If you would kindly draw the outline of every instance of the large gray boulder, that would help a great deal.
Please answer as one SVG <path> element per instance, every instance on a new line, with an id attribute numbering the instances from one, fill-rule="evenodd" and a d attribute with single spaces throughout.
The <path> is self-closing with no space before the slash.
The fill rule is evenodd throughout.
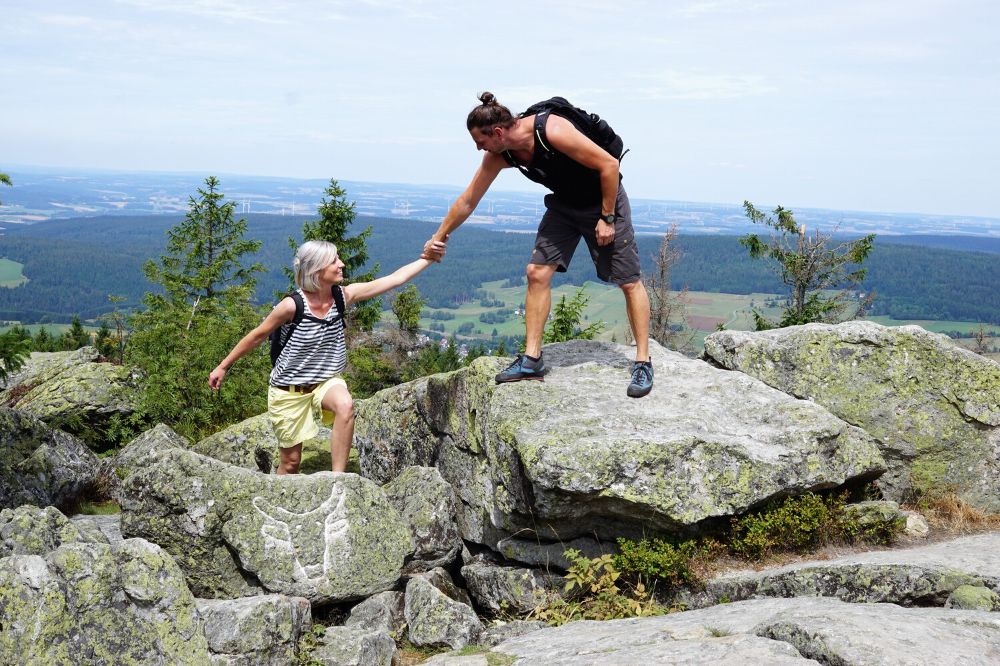
<path id="1" fill-rule="evenodd" d="M 654 617 L 603 622 L 582 621 L 537 631 L 502 642 L 483 654 L 473 656 L 439 655 L 424 662 L 429 665 L 478 666 L 500 663 L 512 666 L 543 664 L 550 666 L 632 666 L 636 664 L 788 664 L 792 665 L 821 664 L 865 665 L 898 664 L 935 666 L 939 664 L 1000 664 L 1000 617 L 996 613 L 925 608 L 904 608 L 890 604 L 851 604 L 832 599 L 769 599 L 725 604 L 709 608 Z"/>
<path id="2" fill-rule="evenodd" d="M 955 345 L 947 338 L 915 326 L 887 327 L 863 320 L 834 325 L 811 324 L 761 332 L 724 331 L 707 336 L 704 355 L 723 367 L 745 373 L 791 395 L 816 402 L 851 424 L 861 427 L 877 439 L 890 471 L 878 481 L 888 499 L 901 500 L 913 489 L 919 493 L 953 488 L 972 505 L 992 511 L 1000 511 L 1000 364 Z"/>
<path id="3" fill-rule="evenodd" d="M 379 632 L 385 632 L 395 639 L 403 638 L 406 625 L 404 604 L 405 596 L 403 592 L 387 591 L 370 597 L 353 608 L 345 624 L 346 627 L 352 627 Z"/>
<path id="4" fill-rule="evenodd" d="M 33 353 L 25 367 L 9 382 L 6 390 L 0 394 L 0 401 L 32 415 L 53 426 L 81 437 L 92 449 L 102 450 L 111 446 L 103 437 L 103 430 L 115 416 L 122 417 L 130 415 L 137 407 L 135 377 L 128 367 L 97 362 L 99 355 L 94 347 L 85 347 L 72 352 Z"/>
<path id="5" fill-rule="evenodd" d="M 129 539 L 116 546 L 100 543 L 65 543 L 43 556 L 35 554 L 11 555 L 0 560 L 0 664 L 209 664 L 210 655 L 194 600 L 178 567 L 159 546 L 140 539 Z"/>
<path id="6" fill-rule="evenodd" d="M 186 447 L 191 450 L 229 464 L 267 473 L 276 469 L 280 457 L 279 444 L 266 413 L 243 420 Z"/>
<path id="7" fill-rule="evenodd" d="M 413 645 L 429 647 L 449 647 L 457 649 L 476 642 L 483 630 L 483 625 L 467 601 L 455 594 L 456 590 L 452 581 L 441 569 L 425 574 L 416 575 L 409 580 L 405 591 L 404 612 L 408 629 L 408 638 Z"/>
<path id="8" fill-rule="evenodd" d="M 546 363 L 552 368 L 544 381 L 497 385 L 492 378 L 505 361 L 483 356 L 464 369 L 399 385 L 357 402 L 356 441 L 363 474 L 380 482 L 390 481 L 412 465 L 435 466 L 458 493 L 463 505 L 458 517 L 463 539 L 492 546 L 515 533 L 540 540 L 563 541 L 587 534 L 610 541 L 619 536 L 639 536 L 649 530 L 673 530 L 741 513 L 779 495 L 834 487 L 851 480 L 876 477 L 886 469 L 874 439 L 814 403 L 793 398 L 747 376 L 721 370 L 655 346 L 651 352 L 658 382 L 652 394 L 638 401 L 624 395 L 633 350 L 610 343 L 576 341 L 546 346 Z"/>
<path id="9" fill-rule="evenodd" d="M 43 556 L 65 544 L 84 543 L 110 543 L 101 532 L 82 529 L 54 507 L 41 508 L 30 505 L 24 505 L 14 509 L 3 509 L 0 513 L 0 558 L 12 555 L 36 555 Z"/>
<path id="10" fill-rule="evenodd" d="M 25 504 L 61 506 L 71 504 L 92 487 L 100 475 L 100 462 L 82 441 L 67 433 L 51 428 L 38 419 L 18 410 L 0 407 L 0 508 L 12 508 Z"/>
<path id="11" fill-rule="evenodd" d="M 410 467 L 383 488 L 389 500 L 397 509 L 410 527 L 415 543 L 415 552 L 405 568 L 405 573 L 418 573 L 449 564 L 456 559 L 463 543 L 456 519 L 460 508 L 460 502 L 451 485 L 444 480 L 437 469 L 430 467 Z"/>
<path id="12" fill-rule="evenodd" d="M 259 666 L 282 666 L 295 663 L 300 636 L 312 626 L 310 603 L 304 598 L 281 595 L 265 595 L 233 600 L 196 600 L 197 609 L 204 626 L 204 632 L 215 663 L 240 664 Z"/>
<path id="13" fill-rule="evenodd" d="M 545 598 L 548 591 L 562 589 L 566 580 L 560 576 L 533 569 L 497 565 L 486 562 L 478 562 L 461 567 L 461 574 L 467 585 L 470 595 L 480 610 L 493 615 L 504 613 L 510 615 L 524 615 L 535 609 Z"/>
<path id="14" fill-rule="evenodd" d="M 988 532 L 917 547 L 862 552 L 831 559 L 799 562 L 791 565 L 759 571 L 735 571 L 714 577 L 701 589 L 682 592 L 676 600 L 689 608 L 701 608 L 722 602 L 771 597 L 835 597 L 843 601 L 858 603 L 892 603 L 904 606 L 945 606 L 951 598 L 953 606 L 969 595 L 967 590 L 954 594 L 965 586 L 1000 593 L 1000 562 L 996 556 L 1000 546 L 1000 532 Z"/>
<path id="15" fill-rule="evenodd" d="M 327 666 L 391 666 L 397 663 L 397 647 L 392 638 L 385 631 L 374 631 L 358 627 L 332 626 L 327 628 L 320 638 L 319 645 L 311 652 L 309 663 L 317 663 Z"/>
<path id="16" fill-rule="evenodd" d="M 357 600 L 391 588 L 399 579 L 405 558 L 414 550 L 409 528 L 376 484 L 355 474 L 324 472 L 311 475 L 270 476 L 229 465 L 189 451 L 170 449 L 151 465 L 128 476 L 122 485 L 122 532 L 127 536 L 141 536 L 161 545 L 177 559 L 196 595 L 207 598 L 231 598 L 259 593 L 258 585 L 271 592 L 304 597 L 316 604 Z"/>

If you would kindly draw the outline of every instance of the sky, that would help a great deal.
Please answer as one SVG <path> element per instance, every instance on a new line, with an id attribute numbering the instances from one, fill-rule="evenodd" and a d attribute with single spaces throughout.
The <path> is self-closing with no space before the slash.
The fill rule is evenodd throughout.
<path id="1" fill-rule="evenodd" d="M 607 119 L 631 150 L 621 167 L 632 197 L 774 206 L 1000 217 L 1000 40 L 1000 4 L 994 0 L 614 0 L 542 0 L 493 3 L 432 0 L 87 0 L 0 0 L 0 172 L 18 165 L 277 176 L 465 187 L 481 159 L 463 124 L 481 91 L 488 90 L 515 112 L 557 93 Z M 531 191 L 535 186 L 508 169 L 493 188 Z"/>

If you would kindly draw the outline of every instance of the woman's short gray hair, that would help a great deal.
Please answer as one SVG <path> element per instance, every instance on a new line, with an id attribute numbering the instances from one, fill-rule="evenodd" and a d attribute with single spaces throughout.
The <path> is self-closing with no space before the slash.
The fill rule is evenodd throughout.
<path id="1" fill-rule="evenodd" d="M 316 278 L 316 274 L 337 260 L 338 253 L 337 248 L 333 243 L 319 240 L 312 240 L 304 243 L 297 249 L 293 264 L 294 275 L 296 284 L 305 291 L 316 291 L 319 287 Z"/>

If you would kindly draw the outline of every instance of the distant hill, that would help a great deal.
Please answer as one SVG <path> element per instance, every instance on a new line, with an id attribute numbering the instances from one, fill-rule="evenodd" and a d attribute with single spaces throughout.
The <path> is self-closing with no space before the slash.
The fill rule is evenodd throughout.
<path id="1" fill-rule="evenodd" d="M 15 289 L 0 289 L 0 318 L 28 322 L 68 322 L 74 313 L 89 319 L 109 311 L 108 294 L 126 295 L 126 306 L 136 307 L 149 287 L 142 275 L 142 263 L 163 253 L 166 230 L 183 218 L 177 214 L 142 216 L 110 216 L 56 220 L 9 230 L 3 239 L 1 255 L 23 264 L 28 283 Z M 864 288 L 878 292 L 874 313 L 905 319 L 917 318 L 1000 322 L 1000 264 L 995 257 L 1000 240 L 917 236 L 880 237 L 869 263 L 869 278 Z M 498 232 L 467 223 L 453 235 L 445 262 L 419 275 L 415 282 L 432 307 L 446 307 L 477 298 L 475 291 L 484 281 L 507 280 L 520 284 L 533 240 L 532 234 Z M 675 287 L 687 286 L 693 290 L 731 293 L 784 292 L 767 263 L 750 260 L 735 236 L 683 235 L 678 242 L 683 255 L 673 274 Z M 270 271 L 259 280 L 258 301 L 268 303 L 288 286 L 280 270 L 291 259 L 287 236 L 299 237 L 305 216 L 284 216 L 247 214 L 249 236 L 264 242 L 258 258 Z M 370 223 L 374 230 L 369 246 L 370 255 L 384 273 L 412 260 L 437 225 L 424 221 L 361 217 L 354 226 L 358 231 Z M 595 277 L 586 249 L 581 246 L 568 273 L 557 274 L 556 283 L 580 284 Z M 660 240 L 656 235 L 640 237 L 644 266 L 650 266 Z"/>

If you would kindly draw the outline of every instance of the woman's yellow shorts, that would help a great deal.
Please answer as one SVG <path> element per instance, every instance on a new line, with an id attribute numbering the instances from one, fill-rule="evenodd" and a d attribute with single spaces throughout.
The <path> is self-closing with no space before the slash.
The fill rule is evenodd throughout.
<path id="1" fill-rule="evenodd" d="M 294 446 L 317 435 L 319 431 L 315 418 L 319 414 L 324 425 L 332 425 L 334 418 L 334 413 L 322 409 L 322 402 L 327 391 L 333 386 L 338 384 L 347 387 L 345 382 L 340 376 L 333 376 L 319 385 L 311 393 L 301 393 L 294 390 L 285 390 L 272 386 L 268 386 L 268 416 L 281 448 L 286 448 Z"/>

